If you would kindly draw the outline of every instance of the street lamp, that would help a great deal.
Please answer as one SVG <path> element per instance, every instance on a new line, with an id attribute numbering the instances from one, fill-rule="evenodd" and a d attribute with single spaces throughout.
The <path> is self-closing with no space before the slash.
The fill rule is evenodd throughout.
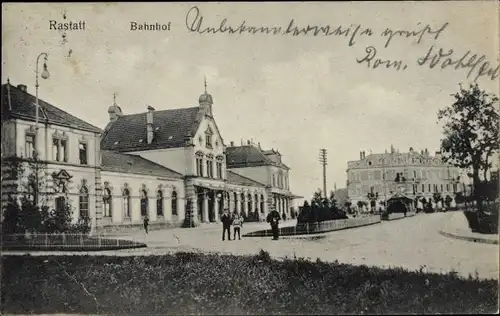
<path id="1" fill-rule="evenodd" d="M 40 57 L 44 56 L 44 60 L 43 69 L 40 75 L 43 79 L 47 79 L 50 77 L 50 73 L 48 72 L 47 65 L 48 53 L 43 52 L 38 55 L 36 63 L 36 81 L 35 85 L 36 91 L 36 114 L 35 137 L 35 144 L 34 157 L 35 161 L 38 160 L 39 153 L 38 148 L 36 144 L 38 142 L 39 118 L 39 99 L 38 95 L 39 81 L 39 65 Z M 34 192 L 36 194 L 35 199 L 36 204 L 38 205 L 38 199 L 39 195 L 38 193 L 39 187 L 39 183 L 38 166 L 37 168 L 35 178 L 35 184 L 36 186 Z"/>
<path id="2" fill-rule="evenodd" d="M 48 54 L 44 52 L 43 52 L 38 55 L 36 63 L 36 82 L 35 86 L 36 90 L 36 130 L 37 132 L 39 128 L 38 124 L 39 120 L 39 99 L 38 95 L 39 83 L 39 62 L 41 57 L 44 56 L 44 61 L 42 73 L 40 75 L 43 79 L 47 79 L 50 77 L 50 73 L 48 71 L 47 66 Z"/>

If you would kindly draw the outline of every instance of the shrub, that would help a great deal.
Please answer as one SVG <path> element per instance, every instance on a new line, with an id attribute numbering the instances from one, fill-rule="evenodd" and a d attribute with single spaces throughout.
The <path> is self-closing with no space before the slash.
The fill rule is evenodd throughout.
<path id="1" fill-rule="evenodd" d="M 337 314 L 417 314 L 492 313 L 498 310 L 498 280 L 463 279 L 452 273 L 444 275 L 408 271 L 400 268 L 384 269 L 335 263 L 313 262 L 300 258 L 277 261 L 270 258 L 268 253 L 262 250 L 257 256 L 247 257 L 192 253 L 179 253 L 175 255 L 138 257 L 81 256 L 3 256 L 2 269 L 2 314 L 106 314 L 129 315 L 152 314 L 206 314 L 223 315 L 246 314 L 305 314 L 314 315 Z"/>

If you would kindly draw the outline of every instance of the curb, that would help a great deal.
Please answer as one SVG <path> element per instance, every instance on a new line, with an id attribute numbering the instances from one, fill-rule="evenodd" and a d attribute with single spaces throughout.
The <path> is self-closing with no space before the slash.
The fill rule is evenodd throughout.
<path id="1" fill-rule="evenodd" d="M 494 240 L 482 238 L 475 237 L 469 236 L 463 236 L 446 232 L 442 230 L 439 230 L 439 234 L 443 236 L 452 238 L 460 240 L 464 240 L 477 243 L 492 244 L 499 244 L 498 240 Z"/>

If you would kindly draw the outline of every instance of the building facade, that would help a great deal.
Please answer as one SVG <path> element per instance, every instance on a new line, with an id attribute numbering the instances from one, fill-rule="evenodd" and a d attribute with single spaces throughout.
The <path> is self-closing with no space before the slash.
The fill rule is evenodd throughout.
<path id="1" fill-rule="evenodd" d="M 194 226 L 201 222 L 218 222 L 224 209 L 264 220 L 270 210 L 275 209 L 289 216 L 294 197 L 289 188 L 289 168 L 281 162 L 281 154 L 275 150 L 265 151 L 252 144 L 254 150 L 240 151 L 234 149 L 246 147 L 226 147 L 212 112 L 213 98 L 206 91 L 199 98 L 198 106 L 157 111 L 149 105 L 146 112 L 126 115 L 116 101 L 108 108 L 109 122 L 103 130 L 73 116 L 43 100 L 39 100 L 39 121 L 36 125 L 36 101 L 24 85 L 14 86 L 9 83 L 2 85 L 2 163 L 15 156 L 26 164 L 36 156 L 37 165 L 43 166 L 44 173 L 43 192 L 47 193 L 47 205 L 52 208 L 61 207 L 67 203 L 71 204 L 75 223 L 82 217 L 90 217 L 93 229 L 109 229 L 140 225 L 145 215 L 149 216 L 151 225 L 179 226 L 183 225 Z M 4 177 L 2 172 L 2 208 L 9 195 L 23 191 L 21 178 Z M 251 160 L 257 151 L 261 160 Z"/>
<path id="2" fill-rule="evenodd" d="M 290 218 L 291 212 L 297 210 L 293 202 L 296 199 L 301 197 L 295 195 L 290 191 L 289 180 L 289 170 L 291 169 L 282 162 L 282 155 L 276 150 L 262 150 L 260 143 L 256 144 L 252 141 L 248 140 L 246 144 L 242 142 L 240 146 L 236 146 L 232 141 L 227 149 L 227 166 L 229 170 L 242 176 L 250 177 L 265 185 L 268 199 L 268 207 L 276 210 L 283 216 Z"/>
<path id="3" fill-rule="evenodd" d="M 463 185 L 460 181 L 460 170 L 444 162 L 439 151 L 432 157 L 427 149 L 418 152 L 410 148 L 408 152 L 401 153 L 392 146 L 389 152 L 378 154 L 368 154 L 364 151 L 360 152 L 360 160 L 347 162 L 347 186 L 349 199 L 354 206 L 359 201 L 368 202 L 375 199 L 378 206 L 396 194 L 403 194 L 413 199 L 425 198 L 428 202 L 433 197 L 435 193 L 439 193 L 443 198 L 448 195 L 454 199 L 456 192 L 462 191 Z"/>

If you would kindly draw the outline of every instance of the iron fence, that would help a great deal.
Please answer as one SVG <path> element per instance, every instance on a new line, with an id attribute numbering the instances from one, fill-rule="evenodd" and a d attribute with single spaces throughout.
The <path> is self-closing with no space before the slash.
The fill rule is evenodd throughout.
<path id="1" fill-rule="evenodd" d="M 56 250 L 100 250 L 123 249 L 130 248 L 145 247 L 145 245 L 139 237 L 134 235 L 126 236 L 109 236 L 101 234 L 67 234 L 63 233 L 59 234 L 39 233 L 26 233 L 24 234 L 2 234 L 0 244 L 4 250 Z"/>
<path id="2" fill-rule="evenodd" d="M 279 228 L 279 234 L 283 236 L 298 235 L 303 235 L 319 233 L 333 231 L 378 223 L 381 221 L 380 216 L 376 215 L 370 216 L 335 220 L 309 223 L 301 223 L 294 226 L 283 227 Z M 257 237 L 272 236 L 272 230 L 269 229 L 249 233 L 244 235 L 250 237 Z"/>

